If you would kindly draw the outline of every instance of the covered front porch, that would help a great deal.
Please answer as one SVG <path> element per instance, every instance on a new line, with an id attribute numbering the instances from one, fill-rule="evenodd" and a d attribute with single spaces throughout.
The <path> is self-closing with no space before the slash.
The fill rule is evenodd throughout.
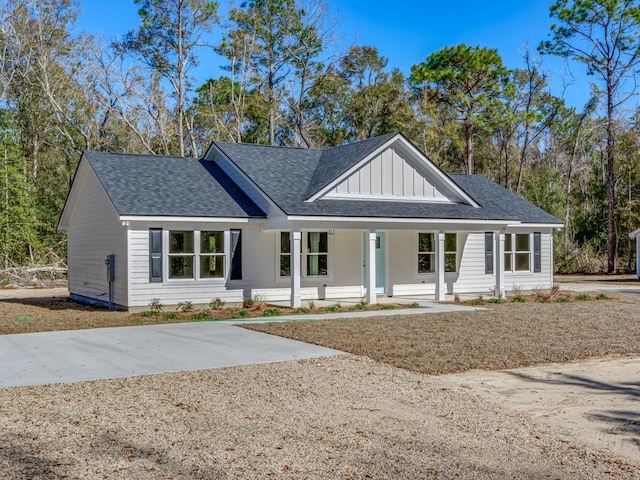
<path id="1" fill-rule="evenodd" d="M 287 229 L 275 229 L 279 291 L 279 296 L 271 289 L 253 289 L 253 295 L 271 301 L 288 301 L 288 305 L 296 308 L 304 305 L 304 301 L 351 302 L 364 302 L 373 305 L 381 301 L 408 303 L 424 301 L 446 301 L 448 295 L 492 295 L 503 297 L 506 291 L 505 264 L 505 232 L 514 227 L 506 222 L 481 223 L 454 221 L 449 223 L 397 222 L 388 221 L 374 226 L 352 221 L 338 225 L 321 222 L 299 221 Z"/>

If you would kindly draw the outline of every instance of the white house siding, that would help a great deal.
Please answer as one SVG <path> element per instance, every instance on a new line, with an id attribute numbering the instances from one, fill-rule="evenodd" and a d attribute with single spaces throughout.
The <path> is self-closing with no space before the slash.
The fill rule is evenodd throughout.
<path id="1" fill-rule="evenodd" d="M 115 282 L 113 282 L 113 302 L 118 305 L 127 305 L 127 270 L 126 228 L 122 225 L 112 204 L 93 171 L 87 163 L 83 161 L 76 177 L 84 181 L 82 193 L 73 211 L 68 230 L 68 285 L 70 294 L 104 302 L 109 300 L 105 258 L 111 254 L 115 254 Z"/>
<path id="2" fill-rule="evenodd" d="M 444 198 L 443 194 L 425 178 L 424 174 L 419 171 L 393 148 L 389 148 L 374 158 L 342 182 L 331 192 L 326 196 L 372 196 L 426 198 L 430 199 L 437 198 Z"/>

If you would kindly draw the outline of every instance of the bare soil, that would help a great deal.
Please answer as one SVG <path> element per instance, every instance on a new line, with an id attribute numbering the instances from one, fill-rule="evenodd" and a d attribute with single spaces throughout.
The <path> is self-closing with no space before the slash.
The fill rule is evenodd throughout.
<path id="1" fill-rule="evenodd" d="M 378 361 L 417 372 L 431 374 L 455 373 L 473 369 L 507 369 L 554 362 L 566 362 L 603 356 L 640 355 L 640 296 L 618 294 L 608 299 L 596 300 L 593 294 L 590 300 L 577 301 L 577 295 L 568 303 L 537 303 L 528 298 L 526 303 L 485 304 L 488 310 L 476 312 L 463 312 L 340 320 L 259 324 L 246 325 L 246 328 L 295 339 L 369 357 Z"/>

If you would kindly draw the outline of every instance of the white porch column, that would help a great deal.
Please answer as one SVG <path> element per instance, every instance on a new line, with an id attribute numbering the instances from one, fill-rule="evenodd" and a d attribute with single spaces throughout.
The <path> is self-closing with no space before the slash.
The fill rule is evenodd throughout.
<path id="1" fill-rule="evenodd" d="M 370 230 L 367 237 L 367 279 L 366 277 L 367 287 L 366 302 L 371 305 L 377 304 L 376 285 L 376 239 L 377 235 L 375 230 Z"/>
<path id="2" fill-rule="evenodd" d="M 297 308 L 301 306 L 301 232 L 290 230 L 291 270 L 291 308 Z"/>
<path id="3" fill-rule="evenodd" d="M 498 298 L 505 298 L 505 282 L 504 273 L 505 269 L 504 262 L 504 249 L 505 237 L 503 232 L 495 232 L 494 236 L 495 240 L 495 269 L 496 289 L 495 293 Z"/>
<path id="4" fill-rule="evenodd" d="M 440 232 L 435 233 L 435 251 L 436 263 L 435 267 L 436 273 L 436 282 L 435 297 L 436 301 L 441 301 L 445 300 L 446 291 L 445 274 L 445 233 L 440 231 Z"/>

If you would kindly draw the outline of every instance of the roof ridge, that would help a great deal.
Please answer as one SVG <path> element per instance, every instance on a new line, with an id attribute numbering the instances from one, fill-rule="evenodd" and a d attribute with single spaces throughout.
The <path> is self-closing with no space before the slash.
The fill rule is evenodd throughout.
<path id="1" fill-rule="evenodd" d="M 140 153 L 120 152 L 116 152 L 108 150 L 103 151 L 101 150 L 84 150 L 83 154 L 106 154 L 113 155 L 132 156 L 143 157 L 166 158 L 180 159 L 191 160 L 200 160 L 200 158 L 180 156 L 181 155 L 169 155 L 149 153 Z"/>
<path id="2" fill-rule="evenodd" d="M 320 148 L 316 148 L 297 146 L 275 145 L 259 144 L 244 142 L 228 142 L 214 141 L 213 143 L 217 145 L 225 144 L 228 145 L 236 145 L 254 147 L 261 147 L 277 149 L 292 149 L 296 150 L 317 151 L 321 151 L 325 149 Z"/>

